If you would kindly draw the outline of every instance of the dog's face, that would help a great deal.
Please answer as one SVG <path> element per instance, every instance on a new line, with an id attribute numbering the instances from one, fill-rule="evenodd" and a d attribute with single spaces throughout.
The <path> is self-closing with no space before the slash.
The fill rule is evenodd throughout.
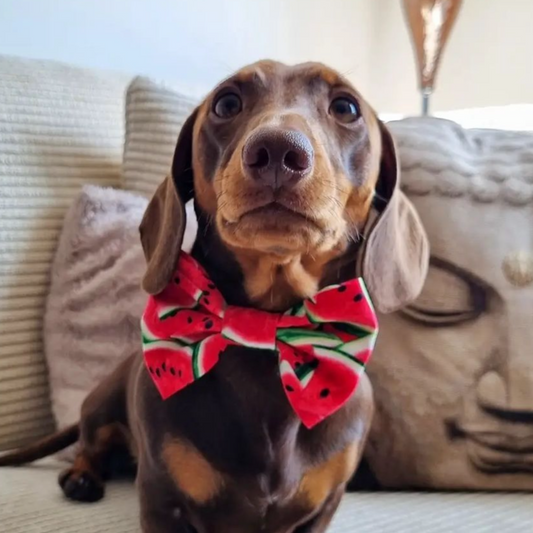
<path id="1" fill-rule="evenodd" d="M 252 300 L 267 308 L 282 308 L 292 303 L 293 298 L 309 296 L 316 292 L 327 263 L 347 250 L 349 243 L 357 238 L 369 212 L 378 175 L 381 147 L 378 123 L 373 112 L 352 85 L 333 70 L 318 64 L 305 64 L 292 67 L 269 61 L 263 61 L 243 69 L 217 87 L 198 109 L 194 130 L 193 158 L 194 182 L 198 206 L 214 220 L 220 239 L 234 252 L 245 274 L 245 287 Z"/>
<path id="2" fill-rule="evenodd" d="M 307 64 L 291 67 L 272 62 L 259 62 L 240 71 L 217 87 L 199 108 L 194 131 L 193 164 L 197 203 L 214 218 L 221 239 L 229 246 L 238 250 L 270 254 L 284 263 L 294 256 L 320 255 L 337 247 L 344 249 L 349 239 L 355 237 L 367 218 L 379 170 L 380 136 L 375 115 L 351 84 L 327 67 L 315 64 Z"/>
<path id="3" fill-rule="evenodd" d="M 169 280 L 176 263 L 183 230 L 183 204 L 194 194 L 197 211 L 208 224 L 202 231 L 215 231 L 218 241 L 234 256 L 242 271 L 245 290 L 251 302 L 265 309 L 284 309 L 296 299 L 311 296 L 317 291 L 332 260 L 354 253 L 356 241 L 368 250 L 361 257 L 363 263 L 374 265 L 367 280 L 378 307 L 393 309 L 419 291 L 427 266 L 425 238 L 418 219 L 398 189 L 396 158 L 392 139 L 373 111 L 356 89 L 339 74 L 321 64 L 309 63 L 291 67 L 271 61 L 262 61 L 244 68 L 218 86 L 198 107 L 182 128 L 173 163 L 173 180 L 162 185 L 149 207 L 140 230 L 149 265 L 143 285 L 148 292 L 158 293 Z M 366 236 L 362 236 L 377 190 L 382 214 Z M 389 301 L 380 306 L 379 293 L 390 292 Z"/>

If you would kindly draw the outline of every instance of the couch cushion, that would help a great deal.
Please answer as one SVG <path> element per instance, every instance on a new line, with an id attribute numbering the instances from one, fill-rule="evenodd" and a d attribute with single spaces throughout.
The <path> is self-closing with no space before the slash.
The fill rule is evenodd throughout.
<path id="1" fill-rule="evenodd" d="M 48 398 L 48 389 L 41 334 L 45 297 L 47 292 L 51 260 L 66 209 L 83 184 L 120 185 L 123 138 L 123 95 L 128 79 L 124 76 L 81 69 L 46 61 L 24 60 L 0 55 L 0 328 L 0 449 L 20 445 L 51 431 L 53 424 Z"/>
<path id="2" fill-rule="evenodd" d="M 126 103 L 126 133 L 123 160 L 123 171 L 124 185 L 126 189 L 151 197 L 158 186 L 170 172 L 173 155 L 177 139 L 182 126 L 198 101 L 185 95 L 168 85 L 140 76 L 132 81 L 127 90 Z M 187 204 L 187 228 L 183 244 L 184 249 L 190 249 L 196 236 L 197 224 L 192 201 Z"/>
<path id="3" fill-rule="evenodd" d="M 128 86 L 126 101 L 126 132 L 123 167 L 124 171 L 124 184 L 126 189 L 150 196 L 165 176 L 169 174 L 173 155 L 179 131 L 197 103 L 194 99 L 184 95 L 169 86 L 144 77 L 137 77 Z"/>
<path id="4" fill-rule="evenodd" d="M 427 281 L 419 299 L 403 312 L 380 317 L 380 335 L 369 371 L 373 384 L 378 407 L 367 456 L 379 480 L 389 486 L 533 490 L 533 252 L 533 134 L 486 130 L 466 130 L 446 120 L 413 118 L 389 124 L 398 142 L 403 173 L 403 188 L 416 207 L 426 228 L 431 244 L 432 261 Z"/>
<path id="5" fill-rule="evenodd" d="M 359 493 L 346 495 L 328 533 L 411 533 L 416 530 L 425 533 L 464 533 L 498 531 L 508 533 L 522 533 L 529 531 L 533 518 L 533 495 L 521 494 L 447 494 L 431 493 L 427 494 L 405 493 Z M 140 533 L 137 501 L 133 484 L 127 481 L 113 481 L 108 484 L 105 499 L 95 504 L 80 504 L 69 502 L 63 498 L 56 481 L 61 465 L 50 461 L 46 461 L 27 467 L 1 469 L 0 493 L 2 530 L 8 533 Z"/>

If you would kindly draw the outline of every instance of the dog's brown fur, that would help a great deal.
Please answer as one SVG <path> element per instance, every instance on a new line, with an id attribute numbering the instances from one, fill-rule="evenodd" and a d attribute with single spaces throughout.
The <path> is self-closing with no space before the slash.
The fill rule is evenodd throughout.
<path id="1" fill-rule="evenodd" d="M 426 273 L 428 254 L 426 239 L 417 216 L 398 189 L 396 157 L 392 139 L 371 108 L 347 80 L 321 64 L 307 64 L 291 67 L 265 60 L 245 68 L 218 86 L 194 112 L 182 129 L 175 152 L 172 174 L 159 188 L 147 210 L 141 226 L 141 238 L 148 264 L 143 286 L 148 293 L 158 294 L 171 279 L 178 257 L 185 224 L 184 203 L 194 197 L 199 223 L 198 236 L 192 252 L 231 304 L 279 311 L 324 287 L 363 274 L 378 310 L 391 311 L 413 299 L 419 292 Z M 103 496 L 103 482 L 110 452 L 117 447 L 127 447 L 136 460 L 143 532 L 147 533 L 216 532 L 317 533 L 324 532 L 360 459 L 374 409 L 370 382 L 364 377 L 355 395 L 342 409 L 310 431 L 303 428 L 289 406 L 281 386 L 274 354 L 231 346 L 217 366 L 201 380 L 162 402 L 139 356 L 123 362 L 84 402 L 79 428 L 81 449 L 73 466 L 59 477 L 67 497 L 93 501 Z M 253 132 L 263 127 L 292 129 L 308 136 L 314 151 L 312 172 L 295 185 L 274 191 L 249 177 L 243 167 L 243 149 Z M 358 104 L 359 119 L 343 124 L 328 112 L 331 100 L 345 95 Z M 243 109 L 234 117 L 222 119 L 213 112 L 218 97 L 228 91 L 239 95 Z M 35 459 L 53 451 L 54 439 L 48 439 L 45 448 L 34 447 L 26 453 L 0 458 L 0 466 Z M 78 432 L 74 426 L 58 438 L 56 450 L 77 439 Z M 273 217 L 267 208 L 283 206 Z"/>

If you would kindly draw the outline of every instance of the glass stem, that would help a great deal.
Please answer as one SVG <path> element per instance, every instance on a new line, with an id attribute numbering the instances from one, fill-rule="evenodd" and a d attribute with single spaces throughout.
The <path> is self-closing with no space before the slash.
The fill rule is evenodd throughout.
<path id="1" fill-rule="evenodd" d="M 432 92 L 431 88 L 426 87 L 421 89 L 422 101 L 422 116 L 427 116 L 429 115 L 429 111 L 430 97 L 432 93 Z"/>

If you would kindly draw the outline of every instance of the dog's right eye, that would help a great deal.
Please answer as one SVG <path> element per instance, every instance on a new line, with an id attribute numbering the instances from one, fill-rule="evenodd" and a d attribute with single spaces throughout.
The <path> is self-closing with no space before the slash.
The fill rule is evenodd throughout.
<path id="1" fill-rule="evenodd" d="M 232 118 L 241 112 L 242 108 L 242 103 L 241 99 L 237 94 L 233 93 L 226 93 L 217 99 L 214 104 L 213 110 L 216 115 L 220 118 L 227 119 Z"/>
<path id="2" fill-rule="evenodd" d="M 355 102 L 350 99 L 346 97 L 339 97 L 334 99 L 331 103 L 329 111 L 339 122 L 346 123 L 351 123 L 356 121 L 360 116 L 358 107 Z"/>

